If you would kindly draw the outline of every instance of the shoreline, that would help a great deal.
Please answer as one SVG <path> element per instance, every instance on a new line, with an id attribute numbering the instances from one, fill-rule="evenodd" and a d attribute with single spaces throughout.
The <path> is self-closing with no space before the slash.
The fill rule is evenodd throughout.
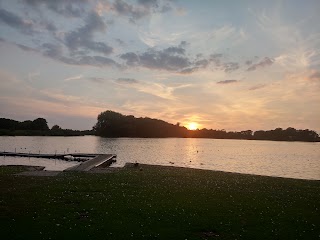
<path id="1" fill-rule="evenodd" d="M 96 135 L 90 134 L 84 135 L 0 135 L 0 137 L 68 137 L 66 138 L 73 137 L 83 137 L 90 136 L 103 138 L 108 139 L 198 139 L 219 140 L 238 140 L 259 141 L 286 142 L 292 142 L 311 143 L 320 143 L 320 140 L 311 141 L 295 140 L 284 140 L 264 139 L 256 139 L 250 138 L 252 139 L 246 138 L 220 138 L 200 137 L 107 137 Z"/>
<path id="2" fill-rule="evenodd" d="M 315 182 L 320 182 L 320 179 L 307 179 L 301 178 L 285 177 L 277 176 L 263 175 L 246 173 L 232 172 L 228 171 L 216 170 L 197 168 L 193 168 L 176 166 L 151 164 L 137 163 L 127 162 L 124 166 L 120 167 L 112 167 L 112 165 L 108 167 L 95 167 L 84 173 L 97 174 L 110 173 L 110 172 L 126 170 L 126 169 L 135 168 L 143 171 L 143 168 L 162 168 L 162 170 L 170 169 L 173 170 L 181 170 L 200 171 L 220 173 L 234 175 L 258 177 L 266 178 L 270 178 L 284 180 L 295 180 Z M 28 169 L 27 172 L 35 172 L 35 175 L 33 176 L 41 176 L 41 174 L 37 174 L 36 172 L 55 172 L 64 173 L 66 170 L 61 170 L 57 171 L 53 170 L 45 170 L 45 167 L 41 166 L 27 165 L 0 165 L 0 167 L 25 167 Z M 27 174 L 31 176 L 33 174 Z"/>

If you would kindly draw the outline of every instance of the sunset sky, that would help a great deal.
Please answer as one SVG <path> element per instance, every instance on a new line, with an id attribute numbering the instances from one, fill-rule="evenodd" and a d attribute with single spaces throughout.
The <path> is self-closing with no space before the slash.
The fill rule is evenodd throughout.
<path id="1" fill-rule="evenodd" d="M 312 129 L 320 132 L 320 0 L 261 1 L 167 0 L 107 0 L 103 1 L 77 0 L 57 0 L 53 1 L 37 0 L 0 0 L 0 117 L 24 120 L 40 117 L 46 118 L 50 126 L 57 124 L 64 128 L 81 129 L 91 129 L 99 113 L 106 110 L 112 110 L 127 115 L 156 118 L 187 126 L 192 122 L 198 124 L 199 128 L 225 129 L 231 131 L 268 129 L 293 127 L 301 129 Z"/>

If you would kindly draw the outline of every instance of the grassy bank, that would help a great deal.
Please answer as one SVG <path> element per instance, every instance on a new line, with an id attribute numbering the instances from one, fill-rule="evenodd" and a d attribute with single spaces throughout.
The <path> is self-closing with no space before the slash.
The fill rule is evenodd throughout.
<path id="1" fill-rule="evenodd" d="M 144 165 L 140 168 L 128 168 L 113 172 L 96 174 L 88 173 L 66 173 L 53 177 L 36 177 L 16 176 L 12 174 L 24 168 L 0 167 L 0 209 L 1 239 L 133 239 L 318 239 L 320 234 L 320 181 L 311 181 L 255 176 L 209 171 Z"/>

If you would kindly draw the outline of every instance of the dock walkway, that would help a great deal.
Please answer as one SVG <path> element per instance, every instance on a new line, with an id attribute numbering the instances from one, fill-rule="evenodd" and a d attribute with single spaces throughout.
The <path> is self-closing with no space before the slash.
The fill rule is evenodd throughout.
<path id="1" fill-rule="evenodd" d="M 116 161 L 115 159 L 116 155 L 112 154 L 101 154 L 92 159 L 82 163 L 79 165 L 69 168 L 63 171 L 88 171 L 93 168 L 99 166 L 103 164 L 104 165 L 110 166 L 112 163 Z"/>
<path id="2" fill-rule="evenodd" d="M 93 168 L 102 165 L 106 166 L 110 166 L 112 163 L 116 162 L 116 155 L 114 154 L 99 154 L 83 153 L 79 153 L 57 154 L 41 154 L 27 153 L 5 152 L 0 152 L 0 156 L 22 157 L 43 158 L 63 159 L 64 160 L 69 161 L 71 160 L 67 157 L 69 156 L 73 157 L 71 161 L 83 161 L 80 164 L 64 170 L 65 171 L 88 171 Z M 93 158 L 91 159 L 82 159 L 80 158 Z"/>
<path id="3" fill-rule="evenodd" d="M 104 155 L 102 154 L 83 153 L 73 153 L 55 154 L 51 154 L 25 153 L 7 152 L 0 152 L 0 156 L 22 157 L 43 158 L 47 158 L 60 159 L 68 160 L 68 159 L 64 157 L 68 156 L 72 156 L 73 158 L 77 158 L 76 161 L 80 161 L 83 160 L 78 158 L 93 158 L 99 155 Z M 84 161 L 86 161 L 85 159 Z"/>

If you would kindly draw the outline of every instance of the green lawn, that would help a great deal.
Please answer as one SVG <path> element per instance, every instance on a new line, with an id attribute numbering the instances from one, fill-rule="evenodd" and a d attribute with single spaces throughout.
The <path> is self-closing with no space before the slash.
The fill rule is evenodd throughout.
<path id="1" fill-rule="evenodd" d="M 320 239 L 320 181 L 311 181 L 266 177 L 189 169 L 143 165 L 142 170 L 132 167 L 109 173 L 94 174 L 90 173 L 64 173 L 55 177 L 44 177 L 16 176 L 12 173 L 23 171 L 23 167 L 0 167 L 0 213 L 1 239 L 141 239 Z"/>

